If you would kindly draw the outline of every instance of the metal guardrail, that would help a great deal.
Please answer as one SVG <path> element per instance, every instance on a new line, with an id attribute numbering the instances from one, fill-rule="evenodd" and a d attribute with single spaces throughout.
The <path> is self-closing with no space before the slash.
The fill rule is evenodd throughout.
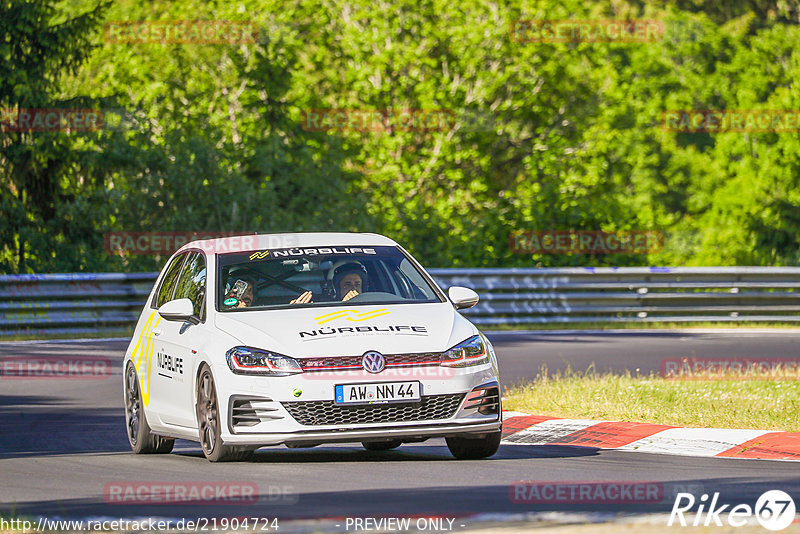
<path id="1" fill-rule="evenodd" d="M 481 295 L 481 301 L 468 312 L 473 323 L 486 325 L 513 324 L 652 322 L 800 322 L 800 267 L 623 267 L 586 268 L 505 269 L 439 269 L 431 272 L 442 286 L 461 285 L 473 288 Z"/>
<path id="2" fill-rule="evenodd" d="M 619 268 L 431 269 L 430 273 L 444 289 L 457 284 L 472 288 L 482 296 L 477 306 L 464 312 L 477 325 L 499 325 L 640 322 L 800 322 L 800 267 L 691 267 L 673 268 L 651 267 Z M 0 275 L 0 338 L 21 335 L 50 337 L 62 335 L 116 333 L 132 328 L 156 277 L 156 273 Z"/>
<path id="3" fill-rule="evenodd" d="M 76 273 L 69 274 L 0 275 L 0 339 L 18 335 L 52 337 L 61 335 L 92 334 L 123 331 L 132 328 L 138 318 L 145 300 L 156 278 L 158 273 Z"/>

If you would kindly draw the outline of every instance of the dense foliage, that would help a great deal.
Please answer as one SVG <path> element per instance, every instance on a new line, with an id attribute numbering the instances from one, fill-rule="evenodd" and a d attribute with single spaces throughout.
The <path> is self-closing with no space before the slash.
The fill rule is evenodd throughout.
<path id="1" fill-rule="evenodd" d="M 661 127 L 665 110 L 800 110 L 800 28 L 795 0 L 753 0 L 728 7 L 709 0 L 495 1 L 394 0 L 257 0 L 222 2 L 118 0 L 112 3 L 0 0 L 0 110 L 73 107 L 112 110 L 122 121 L 94 131 L 46 132 L 0 130 L 0 272 L 154 270 L 164 257 L 113 255 L 104 250 L 103 235 L 112 231 L 362 231 L 389 234 L 430 266 L 687 265 L 796 265 L 800 259 L 800 137 L 797 132 L 678 133 Z M 548 230 L 657 230 L 665 235 L 664 249 L 648 254 L 513 254 L 508 244 L 511 231 Z M 519 42 L 509 32 L 515 20 L 561 20 L 651 19 L 663 24 L 664 34 L 652 42 Z M 229 44 L 112 42 L 104 26 L 117 21 L 237 21 L 256 25 L 255 39 Z M 447 112 L 447 128 L 311 128 L 308 114 L 327 109 Z"/>

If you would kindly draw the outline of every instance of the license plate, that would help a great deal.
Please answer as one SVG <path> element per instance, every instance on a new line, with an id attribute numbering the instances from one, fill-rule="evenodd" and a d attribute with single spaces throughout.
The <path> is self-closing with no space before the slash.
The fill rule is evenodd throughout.
<path id="1" fill-rule="evenodd" d="M 339 385 L 335 386 L 335 404 L 375 404 L 397 402 L 415 402 L 421 400 L 421 383 L 417 381 L 409 381 L 407 382 L 377 383 L 361 384 Z"/>

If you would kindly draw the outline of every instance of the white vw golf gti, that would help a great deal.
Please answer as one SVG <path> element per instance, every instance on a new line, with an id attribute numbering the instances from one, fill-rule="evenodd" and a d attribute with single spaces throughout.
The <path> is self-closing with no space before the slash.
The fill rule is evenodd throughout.
<path id="1" fill-rule="evenodd" d="M 198 441 L 210 461 L 243 460 L 260 447 L 274 445 L 305 447 L 337 442 L 360 442 L 368 450 L 385 450 L 442 436 L 456 458 L 475 459 L 494 455 L 500 443 L 502 417 L 496 356 L 489 340 L 456 310 L 476 305 L 479 296 L 468 288 L 450 287 L 447 296 L 401 245 L 376 234 L 312 233 L 247 236 L 190 242 L 175 253 L 162 270 L 146 302 L 125 356 L 123 381 L 128 438 L 135 453 L 170 453 L 175 438 Z"/>

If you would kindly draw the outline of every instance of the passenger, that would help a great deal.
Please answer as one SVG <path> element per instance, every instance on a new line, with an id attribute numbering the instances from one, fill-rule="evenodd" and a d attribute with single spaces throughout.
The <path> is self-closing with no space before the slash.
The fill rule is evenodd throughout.
<path id="1" fill-rule="evenodd" d="M 229 309 L 234 308 L 242 308 L 251 306 L 254 299 L 255 280 L 249 276 L 233 275 L 229 280 L 230 289 L 226 294 L 222 304 Z"/>

